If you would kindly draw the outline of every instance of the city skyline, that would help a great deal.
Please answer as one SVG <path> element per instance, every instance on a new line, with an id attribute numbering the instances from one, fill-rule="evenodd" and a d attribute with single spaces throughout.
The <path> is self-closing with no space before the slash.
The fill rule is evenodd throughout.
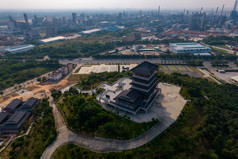
<path id="1" fill-rule="evenodd" d="M 35 1 L 29 0 L 23 0 L 19 1 L 15 0 L 11 0 L 5 1 L 1 0 L 1 4 L 0 9 L 157 9 L 160 4 L 162 10 L 163 9 L 198 9 L 202 7 L 205 9 L 203 10 L 219 7 L 220 9 L 224 3 L 225 7 L 225 10 L 232 9 L 234 5 L 235 1 L 233 0 L 199 0 L 201 1 L 195 0 L 138 0 L 130 0 L 129 2 L 125 0 L 116 1 L 108 0 L 93 0 L 81 1 L 71 0 L 59 2 L 55 0 L 49 0 L 51 1 L 43 0 L 39 1 L 39 0 Z"/>

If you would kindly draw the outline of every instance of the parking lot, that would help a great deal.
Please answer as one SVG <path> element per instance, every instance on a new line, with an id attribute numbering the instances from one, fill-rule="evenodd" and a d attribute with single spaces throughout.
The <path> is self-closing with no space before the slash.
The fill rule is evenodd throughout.
<path id="1" fill-rule="evenodd" d="M 183 65 L 161 65 L 160 68 L 160 70 L 166 73 L 178 72 L 183 74 L 187 74 L 193 77 L 202 77 L 202 75 L 195 67 Z"/>
<path id="2" fill-rule="evenodd" d="M 85 66 L 84 66 L 80 69 L 78 73 L 74 73 L 77 74 L 86 74 L 95 73 L 110 72 L 118 72 L 118 65 L 108 65 L 103 64 L 99 65 Z"/>

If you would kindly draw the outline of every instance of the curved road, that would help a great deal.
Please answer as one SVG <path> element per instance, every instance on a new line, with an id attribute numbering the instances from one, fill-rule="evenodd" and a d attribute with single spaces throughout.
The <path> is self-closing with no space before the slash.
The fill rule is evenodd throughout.
<path id="1" fill-rule="evenodd" d="M 93 151 L 96 152 L 106 153 L 107 152 L 116 152 L 120 151 L 133 149 L 141 146 L 147 143 L 153 139 L 175 122 L 175 120 L 171 118 L 167 117 L 160 118 L 160 122 L 153 127 L 144 134 L 136 138 L 129 140 L 119 140 L 100 138 L 92 138 L 80 135 L 75 133 L 68 129 L 62 115 L 61 114 L 58 109 L 53 100 L 49 91 L 48 90 L 47 95 L 49 98 L 50 104 L 53 108 L 53 113 L 55 121 L 55 125 L 58 133 L 58 135 L 56 139 L 51 145 L 47 147 L 43 154 L 42 153 L 41 159 L 50 159 L 55 150 L 59 147 L 66 144 L 72 143 L 74 144 Z"/>

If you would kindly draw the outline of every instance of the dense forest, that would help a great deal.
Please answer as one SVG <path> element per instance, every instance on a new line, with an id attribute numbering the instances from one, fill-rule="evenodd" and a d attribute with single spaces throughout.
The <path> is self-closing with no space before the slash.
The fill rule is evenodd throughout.
<path id="1" fill-rule="evenodd" d="M 210 36 L 206 38 L 202 41 L 206 43 L 206 44 L 213 45 L 226 45 L 224 44 L 235 45 L 237 42 L 238 44 L 238 38 L 237 36 L 233 38 L 234 37 L 222 36 L 215 36 L 217 37 L 213 36 Z"/>
<path id="2" fill-rule="evenodd" d="M 35 108 L 34 107 L 33 113 L 34 123 L 32 128 L 30 132 L 27 136 L 20 138 L 12 142 L 10 146 L 11 149 L 9 153 L 10 159 L 39 159 L 46 148 L 49 145 L 53 142 L 57 135 L 57 132 L 55 128 L 54 117 L 53 119 L 52 109 L 49 105 L 48 99 L 43 99 L 41 103 Z M 2 153 L 1 156 L 3 155 Z"/>
<path id="3" fill-rule="evenodd" d="M 58 62 L 59 61 L 51 60 L 41 62 L 30 60 L 32 61 L 23 61 L 9 60 L 7 61 L 1 61 L 0 64 L 0 91 L 1 89 L 5 89 L 7 88 L 16 85 L 14 84 L 19 84 L 28 80 L 30 80 L 43 74 L 57 69 L 61 66 L 60 65 Z"/>
<path id="4" fill-rule="evenodd" d="M 238 98 L 238 87 L 230 84 L 223 84 L 219 85 L 204 79 L 193 78 L 186 75 L 175 73 L 168 75 L 158 71 L 158 81 L 171 83 L 182 86 L 181 95 L 190 101 L 185 106 L 178 120 L 168 129 L 149 143 L 137 149 L 114 153 L 101 154 L 92 152 L 74 145 L 67 145 L 57 149 L 52 158 L 62 159 L 65 158 L 71 159 L 76 158 L 105 158 L 126 159 L 137 158 L 141 159 L 146 158 L 162 158 L 160 159 L 169 158 L 193 158 L 216 159 L 222 158 L 237 159 L 238 157 Z"/>

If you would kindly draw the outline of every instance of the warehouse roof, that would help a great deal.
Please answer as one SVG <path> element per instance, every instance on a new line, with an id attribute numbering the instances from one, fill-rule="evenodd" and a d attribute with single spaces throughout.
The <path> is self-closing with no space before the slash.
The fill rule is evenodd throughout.
<path id="1" fill-rule="evenodd" d="M 29 50 L 35 47 L 35 46 L 30 44 L 28 45 L 22 45 L 18 46 L 5 49 L 3 50 L 6 52 L 12 52 L 12 53 L 16 52 L 20 52 Z"/>
<path id="2" fill-rule="evenodd" d="M 102 30 L 100 29 L 92 29 L 90 30 L 82 31 L 81 33 L 85 34 L 89 34 L 94 33 Z"/>
<path id="3" fill-rule="evenodd" d="M 56 41 L 65 40 L 66 38 L 62 36 L 55 36 L 57 37 L 53 37 L 45 39 L 39 40 L 40 42 L 44 43 L 48 43 Z"/>
<path id="4" fill-rule="evenodd" d="M 190 42 L 186 42 L 188 43 L 172 43 L 171 42 L 170 47 L 176 50 L 181 50 L 196 49 L 209 49 L 209 48 L 205 46 L 198 43 Z"/>

